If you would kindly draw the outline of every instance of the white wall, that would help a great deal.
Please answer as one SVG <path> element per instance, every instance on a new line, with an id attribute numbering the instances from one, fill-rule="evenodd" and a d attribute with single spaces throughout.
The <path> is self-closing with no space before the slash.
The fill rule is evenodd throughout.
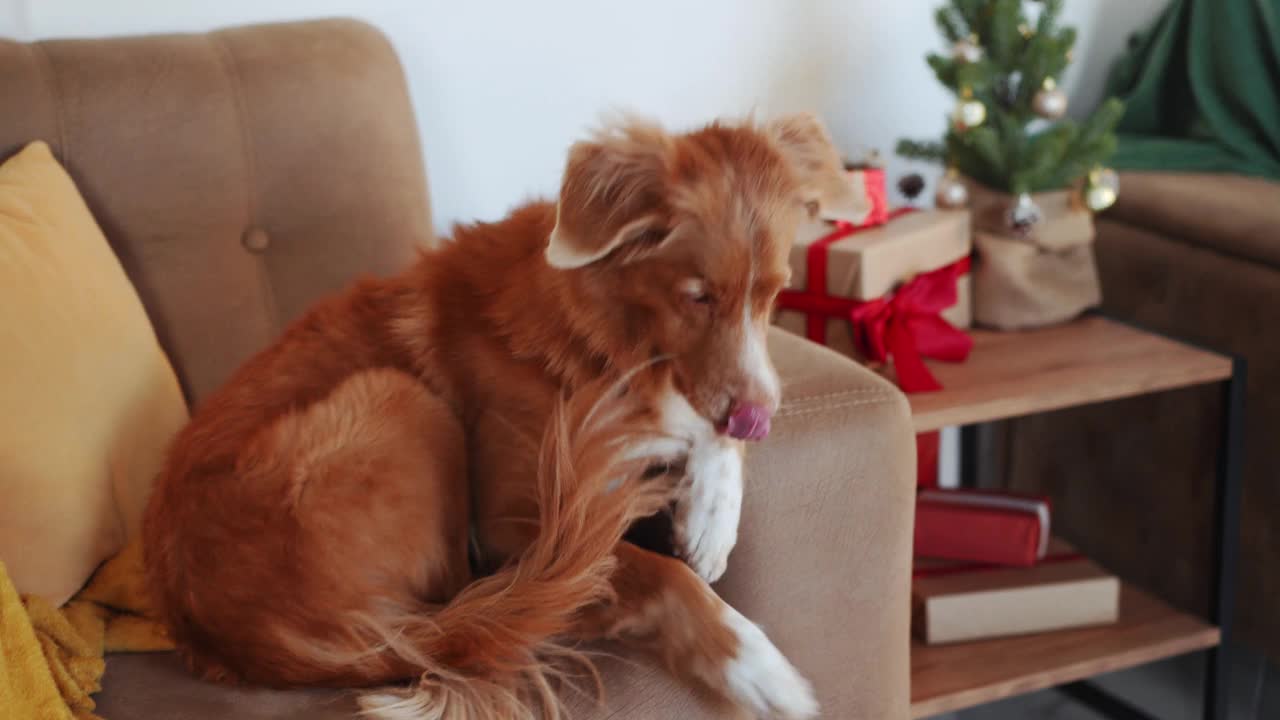
<path id="1" fill-rule="evenodd" d="M 897 137 L 938 137 L 952 101 L 933 80 L 923 58 L 942 43 L 932 24 L 932 10 L 941 0 L 659 0 L 625 3 L 588 0 L 497 1 L 405 0 L 0 0 L 0 36 L 30 38 L 202 30 L 228 24 L 334 15 L 357 15 L 389 34 L 405 64 L 421 126 L 437 221 L 442 229 L 455 220 L 499 217 L 508 207 L 531 195 L 555 192 L 566 146 L 610 108 L 630 108 L 681 128 L 719 115 L 808 109 L 822 114 L 844 152 L 859 156 L 873 147 L 890 156 Z M 1065 81 L 1076 110 L 1096 102 L 1108 66 L 1131 30 L 1154 17 L 1166 0 L 1067 0 L 1067 20 L 1081 29 L 1075 64 Z M 890 178 L 899 176 L 906 166 L 893 160 Z"/>

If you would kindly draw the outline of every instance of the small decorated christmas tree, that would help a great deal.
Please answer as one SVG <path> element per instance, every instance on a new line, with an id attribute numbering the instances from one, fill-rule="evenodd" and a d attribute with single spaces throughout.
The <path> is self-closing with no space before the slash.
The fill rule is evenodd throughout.
<path id="1" fill-rule="evenodd" d="M 1071 59 L 1076 30 L 1058 25 L 1063 0 L 951 0 L 936 12 L 936 24 L 951 46 L 950 57 L 934 54 L 927 58 L 939 81 L 959 98 L 943 142 L 900 141 L 897 150 L 901 156 L 945 163 L 949 172 L 938 184 L 937 204 L 952 207 L 967 204 L 966 188 L 956 175 L 963 175 L 990 188 L 1017 196 L 1009 215 L 1012 226 L 1035 222 L 1036 208 L 1029 193 L 1070 187 L 1084 177 L 1081 200 L 1094 212 L 1113 204 L 1118 189 L 1115 173 L 1101 166 L 1116 148 L 1113 131 L 1123 112 L 1123 103 L 1110 98 L 1082 124 L 1064 118 L 1068 99 L 1057 83 Z M 1058 121 L 1050 126 L 1038 120 Z"/>

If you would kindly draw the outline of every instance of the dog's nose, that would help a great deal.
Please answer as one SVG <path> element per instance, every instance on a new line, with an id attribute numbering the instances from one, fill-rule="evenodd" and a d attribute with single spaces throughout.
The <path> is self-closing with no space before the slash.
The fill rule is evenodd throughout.
<path id="1" fill-rule="evenodd" d="M 771 411 L 763 405 L 752 403 L 742 403 L 734 405 L 728 417 L 725 430 L 729 436 L 738 439 L 756 441 L 764 439 L 770 431 L 771 419 Z"/>

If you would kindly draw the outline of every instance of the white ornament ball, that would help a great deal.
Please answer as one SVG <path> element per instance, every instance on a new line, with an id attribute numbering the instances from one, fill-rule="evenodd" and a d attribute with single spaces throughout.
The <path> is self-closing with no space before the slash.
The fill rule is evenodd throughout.
<path id="1" fill-rule="evenodd" d="M 954 60 L 965 63 L 970 64 L 978 62 L 983 58 L 984 54 L 983 48 L 975 42 L 969 39 L 963 39 L 956 42 L 952 47 L 952 56 Z"/>
<path id="2" fill-rule="evenodd" d="M 985 105 L 981 101 L 971 99 L 960 102 L 953 113 L 953 120 L 957 127 L 963 130 L 979 126 L 985 121 L 987 113 Z"/>
<path id="3" fill-rule="evenodd" d="M 1085 195 L 1085 202 L 1087 207 L 1094 212 L 1100 212 L 1112 206 L 1117 201 L 1117 191 L 1111 187 L 1099 184 L 1088 188 Z"/>
<path id="4" fill-rule="evenodd" d="M 1051 89 L 1041 89 L 1033 96 L 1032 103 L 1033 111 L 1039 116 L 1047 119 L 1056 120 L 1065 115 L 1068 105 L 1067 95 L 1061 90 L 1055 87 Z"/>
<path id="5" fill-rule="evenodd" d="M 937 207 L 944 209 L 960 209 L 968 206 L 969 200 L 969 194 L 966 186 L 963 181 L 952 175 L 948 174 L 939 180 L 935 193 L 935 203 Z"/>

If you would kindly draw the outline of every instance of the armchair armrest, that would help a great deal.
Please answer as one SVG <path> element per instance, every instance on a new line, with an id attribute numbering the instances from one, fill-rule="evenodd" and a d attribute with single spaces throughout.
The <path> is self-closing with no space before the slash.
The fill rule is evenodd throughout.
<path id="1" fill-rule="evenodd" d="M 915 478 L 914 433 L 905 396 L 885 380 L 838 354 L 774 329 L 768 342 L 784 384 L 784 401 L 769 439 L 748 450 L 744 504 L 739 541 L 718 591 L 731 604 L 762 626 L 782 651 L 814 685 L 826 718 L 906 719 L 909 709 L 909 597 Z"/>
<path id="2" fill-rule="evenodd" d="M 774 328 L 769 335 L 770 351 L 783 381 L 783 402 L 767 441 L 747 447 L 744 500 L 738 540 L 725 575 L 714 587 L 725 600 L 762 627 L 774 643 L 813 685 L 824 717 L 858 720 L 905 720 L 909 717 L 910 559 L 913 530 L 915 478 L 914 434 L 906 397 L 890 383 L 839 354 Z M 703 701 L 645 658 L 605 658 L 600 659 L 609 707 L 600 709 L 586 696 L 570 697 L 571 718 L 680 718 L 684 720 L 725 717 L 724 709 Z"/>

